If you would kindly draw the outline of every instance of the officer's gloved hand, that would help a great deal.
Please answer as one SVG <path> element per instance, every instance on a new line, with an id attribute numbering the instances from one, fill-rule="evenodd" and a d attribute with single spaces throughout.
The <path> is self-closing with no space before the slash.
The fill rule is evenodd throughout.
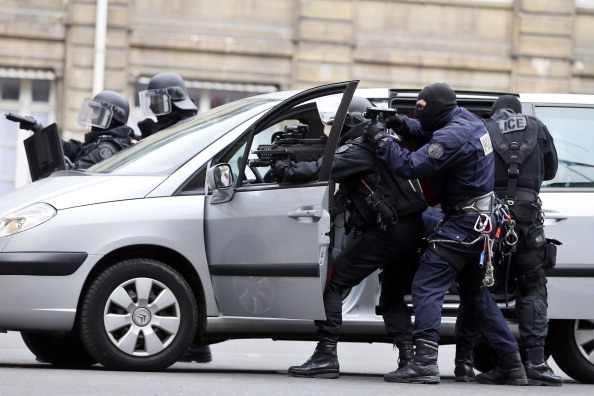
<path id="1" fill-rule="evenodd" d="M 156 122 L 152 119 L 148 118 L 146 119 L 138 122 L 138 127 L 142 134 L 142 138 L 145 138 L 159 131 Z"/>
<path id="2" fill-rule="evenodd" d="M 272 173 L 277 183 L 279 183 L 284 182 L 286 170 L 291 166 L 292 162 L 291 160 L 277 160 L 272 167 Z"/>
<path id="3" fill-rule="evenodd" d="M 373 142 L 377 144 L 385 139 L 390 137 L 391 135 L 386 132 L 386 126 L 383 121 L 379 116 L 377 119 L 371 122 L 366 126 L 365 131 L 365 137 Z"/>
<path id="4" fill-rule="evenodd" d="M 397 114 L 396 115 L 390 116 L 386 118 L 385 122 L 387 127 L 388 127 L 396 131 L 400 131 L 404 128 L 406 124 L 404 120 L 404 116 Z"/>

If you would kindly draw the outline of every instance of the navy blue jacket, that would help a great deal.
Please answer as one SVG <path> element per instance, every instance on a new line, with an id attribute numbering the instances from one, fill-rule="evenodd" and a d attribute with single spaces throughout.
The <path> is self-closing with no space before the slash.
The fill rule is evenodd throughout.
<path id="1" fill-rule="evenodd" d="M 413 138 L 422 146 L 417 151 L 411 152 L 389 139 L 376 152 L 383 159 L 390 170 L 400 177 L 412 179 L 428 177 L 434 193 L 444 211 L 455 204 L 494 191 L 494 155 L 489 135 L 481 119 L 464 108 L 456 107 L 452 111 L 444 128 L 431 132 L 424 130 L 417 120 L 405 117 L 406 125 L 402 135 Z"/>

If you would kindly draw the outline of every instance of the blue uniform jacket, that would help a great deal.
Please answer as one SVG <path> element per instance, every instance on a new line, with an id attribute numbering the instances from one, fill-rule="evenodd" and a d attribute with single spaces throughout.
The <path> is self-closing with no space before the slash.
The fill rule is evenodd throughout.
<path id="1" fill-rule="evenodd" d="M 413 153 L 389 139 L 382 147 L 378 147 L 378 155 L 383 159 L 390 170 L 400 177 L 412 179 L 428 177 L 434 194 L 444 210 L 459 202 L 491 192 L 494 187 L 494 155 L 489 135 L 482 121 L 475 115 L 464 108 L 456 107 L 451 113 L 449 119 L 444 127 L 433 132 L 425 131 L 417 120 L 405 117 L 406 127 L 403 134 L 413 138 L 423 146 Z"/>

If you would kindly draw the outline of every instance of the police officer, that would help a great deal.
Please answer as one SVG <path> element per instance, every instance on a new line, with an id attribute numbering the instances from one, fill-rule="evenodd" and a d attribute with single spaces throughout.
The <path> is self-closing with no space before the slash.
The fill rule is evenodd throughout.
<path id="1" fill-rule="evenodd" d="M 361 113 L 372 105 L 366 98 L 354 97 L 349 108 L 346 127 L 354 127 L 340 138 L 341 145 L 335 153 L 331 179 L 340 184 L 336 199 L 339 205 L 343 204 L 348 214 L 346 227 L 348 231 L 343 249 L 335 259 L 323 297 L 326 319 L 315 321 L 318 328 L 318 344 L 312 356 L 302 365 L 289 367 L 289 375 L 299 377 L 339 378 L 339 364 L 337 356 L 337 348 L 342 320 L 342 297 L 344 291 L 357 285 L 376 270 L 381 268 L 381 291 L 379 305 L 387 333 L 391 336 L 399 352 L 398 366 L 402 367 L 409 363 L 413 352 L 411 314 L 404 300 L 410 281 L 411 274 L 418 261 L 418 250 L 422 233 L 421 213 L 427 206 L 418 182 L 395 178 L 374 155 L 374 146 L 364 139 L 363 134 L 368 121 L 362 122 Z M 279 182 L 316 180 L 321 160 L 317 162 L 282 162 L 274 167 L 275 176 Z M 384 208 L 377 211 L 378 205 Z"/>
<path id="2" fill-rule="evenodd" d="M 531 384 L 561 386 L 563 382 L 562 378 L 555 375 L 544 359 L 544 345 L 548 330 L 547 319 L 547 303 L 545 246 L 546 242 L 539 194 L 542 181 L 555 178 L 558 164 L 556 151 L 553 139 L 545 125 L 535 117 L 522 114 L 521 104 L 517 97 L 512 95 L 503 95 L 496 100 L 492 107 L 492 118 L 486 122 L 495 150 L 495 191 L 498 197 L 508 205 L 511 218 L 515 221 L 515 231 L 518 237 L 514 252 L 511 256 L 511 267 L 516 278 L 516 313 L 519 320 L 520 344 L 522 348 L 522 356 L 528 380 Z M 462 380 L 472 378 L 472 350 L 476 343 L 477 336 L 472 323 L 466 316 L 463 309 L 459 313 L 457 324 L 456 363 L 456 376 Z M 528 154 L 524 159 L 520 153 Z"/>
<path id="3" fill-rule="evenodd" d="M 143 138 L 193 116 L 197 114 L 198 108 L 191 98 L 189 98 L 186 86 L 182 77 L 176 73 L 167 72 L 154 75 L 149 82 L 147 90 L 139 92 L 139 101 L 143 113 L 146 117 L 156 117 L 156 122 L 151 118 L 146 119 L 138 122 L 138 126 Z"/>
<path id="4" fill-rule="evenodd" d="M 386 119 L 387 125 L 423 145 L 417 151 L 411 152 L 390 140 L 381 121 L 369 125 L 365 135 L 377 144 L 377 153 L 393 173 L 404 178 L 416 178 L 427 177 L 446 217 L 429 239 L 429 245 L 413 280 L 412 293 L 415 318 L 413 335 L 415 350 L 413 361 L 407 366 L 385 375 L 384 379 L 389 382 L 426 383 L 440 383 L 437 363 L 440 322 L 444 295 L 457 277 L 460 288 L 460 297 L 481 334 L 498 353 L 498 365 L 490 372 L 477 376 L 477 381 L 483 383 L 526 385 L 527 381 L 518 346 L 489 290 L 480 286 L 484 275 L 479 263 L 487 226 L 491 218 L 494 201 L 493 184 L 494 158 L 489 136 L 481 119 L 457 105 L 456 93 L 445 83 L 435 83 L 424 88 L 418 95 L 414 119 L 397 115 Z"/>
<path id="5" fill-rule="evenodd" d="M 80 125 L 91 127 L 91 131 L 85 134 L 85 142 L 74 140 L 62 141 L 64 155 L 70 162 L 70 167 L 74 169 L 86 168 L 110 157 L 117 152 L 133 144 L 136 140 L 133 130 L 127 124 L 129 113 L 129 105 L 127 100 L 117 92 L 106 90 L 100 92 L 91 99 L 87 98 L 83 101 L 77 121 Z"/>
<path id="6" fill-rule="evenodd" d="M 164 72 L 156 75 L 151 78 L 148 84 L 147 90 L 139 92 L 139 102 L 143 113 L 146 117 L 156 117 L 156 122 L 151 118 L 147 118 L 138 122 L 138 126 L 143 138 L 174 125 L 197 114 L 198 108 L 191 98 L 189 98 L 185 82 L 181 76 L 175 73 L 169 72 Z M 205 363 L 212 361 L 212 354 L 209 345 L 201 345 L 192 343 L 187 351 L 182 356 L 178 361 Z"/>

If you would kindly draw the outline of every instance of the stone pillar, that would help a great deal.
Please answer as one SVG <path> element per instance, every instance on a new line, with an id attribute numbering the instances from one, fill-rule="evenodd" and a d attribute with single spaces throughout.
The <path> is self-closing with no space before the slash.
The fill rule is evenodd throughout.
<path id="1" fill-rule="evenodd" d="M 63 138 L 67 139 L 72 138 L 82 140 L 86 129 L 76 124 L 76 120 L 84 98 L 91 97 L 98 92 L 92 92 L 93 84 L 93 67 L 95 48 L 95 32 L 96 0 L 74 0 L 69 3 L 67 13 L 67 23 L 65 69 L 69 71 L 64 77 L 64 96 L 60 114 L 62 133 Z M 108 9 L 105 56 L 104 88 L 121 93 L 130 101 L 134 100 L 128 90 L 128 78 L 127 74 L 129 46 L 129 0 L 109 0 Z"/>
<path id="2" fill-rule="evenodd" d="M 518 92 L 570 92 L 572 59 L 573 55 L 574 26 L 576 15 L 575 2 L 566 0 L 515 0 L 515 15 L 514 30 L 512 40 L 514 65 L 512 73 L 512 83 L 511 90 Z"/>
<path id="3" fill-rule="evenodd" d="M 296 89 L 307 88 L 326 83 L 350 80 L 352 75 L 354 32 L 353 14 L 357 0 L 303 0 L 295 2 L 295 50 L 293 62 L 292 88 Z"/>

